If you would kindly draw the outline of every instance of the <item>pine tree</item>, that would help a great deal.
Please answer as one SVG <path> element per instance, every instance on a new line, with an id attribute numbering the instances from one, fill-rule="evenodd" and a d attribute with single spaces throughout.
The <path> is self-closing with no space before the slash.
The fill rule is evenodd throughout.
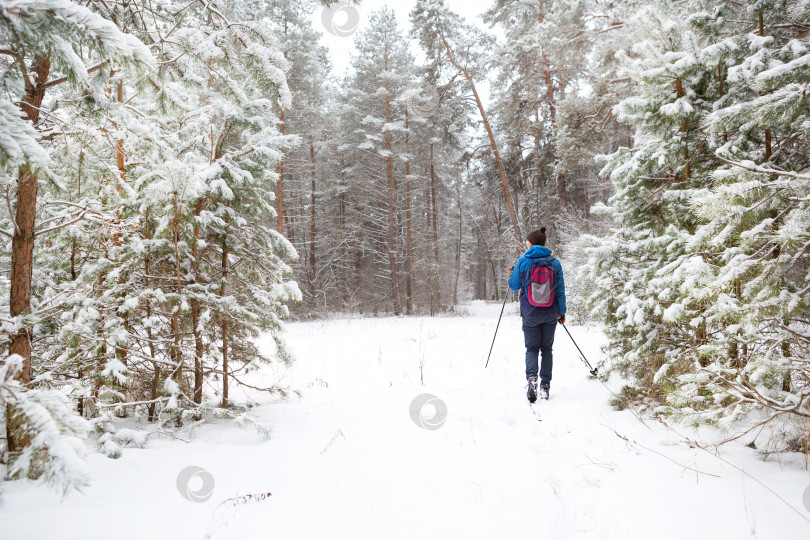
<path id="1" fill-rule="evenodd" d="M 46 239 L 36 245 L 31 309 L 17 327 L 4 325 L 3 338 L 10 355 L 4 366 L 3 399 L 10 435 L 5 450 L 18 460 L 9 472 L 45 476 L 68 488 L 82 484 L 84 474 L 53 473 L 54 468 L 79 465 L 55 437 L 62 431 L 69 439 L 86 433 L 87 424 L 69 415 L 68 399 L 74 399 L 79 416 L 93 419 L 103 451 L 116 457 L 118 444 L 107 430 L 113 415 L 140 415 L 164 424 L 219 414 L 210 405 L 229 405 L 228 384 L 270 357 L 289 362 L 281 333 L 287 302 L 301 299 L 297 285 L 289 280 L 296 249 L 267 223 L 276 220 L 273 206 L 276 165 L 294 141 L 278 132 L 279 113 L 292 104 L 285 73 L 289 67 L 269 26 L 259 21 L 231 21 L 228 8 L 208 2 L 181 3 L 168 0 L 92 4 L 93 11 L 66 1 L 24 3 L 25 12 L 2 11 L 2 31 L 8 37 L 6 78 L 26 112 L 35 103 L 39 118 L 22 119 L 8 103 L 1 108 L 14 130 L 2 136 L 4 179 L 11 186 L 9 172 L 16 172 L 27 182 L 41 177 L 39 199 L 16 198 L 25 215 L 41 220 L 36 234 Z M 18 353 L 23 334 L 36 337 L 33 362 Z M 277 350 L 260 353 L 255 339 L 268 333 Z M 4 282 L 15 306 L 26 287 Z M 20 386 L 13 378 L 25 383 L 37 376 L 37 385 Z M 96 65 L 84 65 L 79 59 L 93 57 Z M 39 75 L 29 78 L 30 62 Z"/>
<path id="2" fill-rule="evenodd" d="M 0 11 L 0 35 L 7 100 L 1 108 L 11 129 L 3 137 L 0 174 L 8 192 L 13 190 L 16 210 L 10 218 L 12 229 L 9 324 L 4 324 L 2 338 L 9 357 L 4 361 L 2 397 L 6 427 L 5 451 L 12 462 L 10 473 L 36 476 L 43 475 L 67 489 L 81 486 L 87 479 L 77 462 L 78 447 L 71 437 L 84 431 L 85 426 L 73 417 L 58 392 L 32 388 L 32 336 L 38 335 L 40 324 L 53 316 L 53 299 L 45 296 L 41 304 L 34 296 L 40 287 L 33 277 L 42 269 L 35 262 L 35 239 L 68 225 L 84 215 L 90 208 L 50 201 L 49 217 L 37 230 L 37 219 L 44 193 L 39 192 L 40 177 L 49 173 L 49 148 L 43 147 L 39 134 L 43 132 L 58 140 L 61 132 L 70 131 L 54 109 L 57 103 L 49 98 L 52 92 L 62 92 L 74 98 L 81 96 L 83 86 L 91 88 L 113 66 L 152 65 L 153 59 L 148 49 L 138 40 L 121 32 L 116 26 L 85 7 L 66 0 L 46 0 L 8 5 Z M 95 64 L 91 65 L 82 59 L 93 56 Z M 45 291 L 50 292 L 45 278 Z"/>
<path id="3" fill-rule="evenodd" d="M 587 220 L 591 198 L 604 196 L 604 186 L 594 181 L 598 169 L 593 158 L 596 154 L 615 151 L 618 125 L 609 111 L 617 100 L 617 88 L 610 81 L 615 80 L 616 64 L 613 54 L 624 41 L 625 34 L 620 34 L 622 9 L 613 3 L 540 1 L 498 2 L 485 13 L 485 21 L 504 29 L 505 39 L 491 59 L 491 66 L 498 74 L 495 79 L 494 92 L 497 130 L 508 140 L 507 160 L 517 195 L 522 201 L 521 214 L 527 226 L 534 227 L 539 223 L 549 224 L 551 236 L 559 238 L 564 229 L 572 230 L 571 222 L 580 214 Z"/>
<path id="4" fill-rule="evenodd" d="M 705 253 L 715 271 L 707 287 L 711 299 L 704 315 L 715 337 L 704 349 L 713 360 L 688 381 L 671 401 L 675 406 L 695 409 L 699 420 L 720 421 L 731 426 L 754 407 L 766 407 L 772 420 L 788 414 L 782 438 L 799 440 L 798 447 L 807 447 L 806 437 L 789 419 L 808 415 L 807 392 L 799 382 L 808 376 L 803 359 L 808 355 L 805 314 L 808 310 L 808 256 L 807 161 L 803 131 L 809 105 L 804 95 L 807 77 L 808 40 L 790 21 L 805 21 L 810 13 L 802 2 L 768 1 L 734 9 L 720 4 L 715 11 L 694 16 L 705 32 L 724 36 L 703 50 L 707 56 L 725 61 L 718 69 L 725 74 L 725 92 L 705 121 L 718 143 L 717 155 L 725 162 L 714 170 L 714 184 L 694 198 L 694 212 L 702 221 L 689 246 L 694 253 Z M 724 407 L 708 405 L 699 396 L 707 396 Z"/>
<path id="5" fill-rule="evenodd" d="M 402 310 L 400 289 L 399 266 L 398 185 L 400 180 L 395 169 L 398 153 L 403 151 L 397 147 L 404 128 L 404 108 L 395 100 L 409 82 L 413 61 L 406 42 L 397 25 L 395 14 L 392 10 L 385 8 L 371 14 L 368 29 L 356 38 L 358 54 L 353 60 L 355 74 L 350 82 L 348 98 L 351 108 L 349 122 L 355 125 L 354 144 L 363 154 L 363 159 L 354 167 L 363 167 L 368 171 L 385 171 L 378 174 L 370 174 L 372 183 L 371 187 L 378 196 L 373 200 L 367 228 L 376 232 L 374 251 L 387 262 L 393 312 L 398 315 Z"/>
<path id="6" fill-rule="evenodd" d="M 636 44 L 631 52 L 622 55 L 629 76 L 636 85 L 634 95 L 622 101 L 614 109 L 618 119 L 637 129 L 633 148 L 623 148 L 608 157 L 604 173 L 610 175 L 616 192 L 609 200 L 609 212 L 618 227 L 608 238 L 593 240 L 587 274 L 596 286 L 590 297 L 594 312 L 606 322 L 613 355 L 621 369 L 631 373 L 649 389 L 658 389 L 653 384 L 664 372 L 660 369 L 680 360 L 684 348 L 697 349 L 707 342 L 706 326 L 702 314 L 706 306 L 699 300 L 686 305 L 678 302 L 679 291 L 702 285 L 697 277 L 708 270 L 706 262 L 687 253 L 688 236 L 696 231 L 697 220 L 690 208 L 690 198 L 696 190 L 709 184 L 711 171 L 717 163 L 701 121 L 716 99 L 717 82 L 713 77 L 715 71 L 701 62 L 698 38 L 683 22 L 682 14 L 646 10 L 636 22 L 657 36 Z M 691 265 L 690 279 L 674 269 Z"/>
<path id="7" fill-rule="evenodd" d="M 429 73 L 438 74 L 441 64 L 446 64 L 444 69 L 455 73 L 452 79 L 463 77 L 472 95 L 472 99 L 478 109 L 483 126 L 487 134 L 500 177 L 513 228 L 516 243 L 519 245 L 523 240 L 519 222 L 498 143 L 476 86 L 476 80 L 480 80 L 485 64 L 485 50 L 492 40 L 475 28 L 465 23 L 445 5 L 444 0 L 420 0 L 412 11 L 411 16 L 416 33 L 426 51 L 431 64 Z M 438 60 L 443 55 L 447 58 L 442 61 Z"/>
<path id="8" fill-rule="evenodd" d="M 127 127 L 125 148 L 140 159 L 127 158 L 125 189 L 110 191 L 107 202 L 118 199 L 122 208 L 115 213 L 130 226 L 93 236 L 92 256 L 85 259 L 79 276 L 89 290 L 73 308 L 73 320 L 61 333 L 72 361 L 81 370 L 96 373 L 92 398 L 150 403 L 150 419 L 163 408 L 199 414 L 205 377 L 215 374 L 222 379 L 221 402 L 228 405 L 228 384 L 235 362 L 247 366 L 262 358 L 250 341 L 266 330 L 279 331 L 279 319 L 286 311 L 282 302 L 299 297 L 297 287 L 284 285 L 284 275 L 291 270 L 283 260 L 296 257 L 292 246 L 263 224 L 274 215 L 272 185 L 275 168 L 287 143 L 277 130 L 279 108 L 291 104 L 284 71 L 288 67 L 268 27 L 259 22 L 232 23 L 216 6 L 200 2 L 179 9 L 170 3 L 147 22 L 123 12 L 116 18 L 144 36 L 167 33 L 177 26 L 174 39 L 157 42 L 161 67 L 119 112 L 126 117 L 115 123 Z M 230 271 L 233 264 L 239 265 L 239 273 Z M 280 346 L 279 357 L 287 356 Z"/>
<path id="9" fill-rule="evenodd" d="M 288 79 L 293 105 L 288 109 L 282 110 L 282 133 L 298 137 L 299 145 L 286 154 L 279 168 L 278 198 L 276 206 L 279 216 L 277 230 L 286 232 L 301 256 L 294 268 L 303 286 L 305 296 L 301 309 L 314 309 L 333 296 L 336 278 L 329 269 L 330 263 L 337 259 L 331 242 L 320 240 L 326 237 L 324 231 L 329 229 L 331 212 L 321 210 L 330 206 L 328 177 L 333 165 L 328 159 L 333 147 L 329 144 L 331 128 L 329 120 L 335 115 L 329 108 L 335 93 L 328 78 L 331 67 L 325 47 L 318 44 L 319 36 L 308 17 L 315 5 L 306 2 L 268 1 L 263 9 L 254 10 L 252 16 L 260 16 L 273 25 L 282 38 L 281 46 L 290 65 Z M 286 210 L 284 204 L 285 189 L 288 199 Z"/>
<path id="10" fill-rule="evenodd" d="M 684 22 L 685 28 L 656 45 L 641 43 L 629 75 L 641 92 L 617 106 L 619 117 L 637 129 L 636 146 L 610 155 L 607 168 L 617 190 L 608 207 L 619 227 L 608 239 L 591 239 L 589 274 L 598 286 L 592 297 L 595 313 L 608 323 L 612 355 L 620 368 L 634 375 L 642 391 L 668 403 L 671 411 L 690 420 L 712 422 L 730 429 L 757 407 L 768 411 L 764 421 L 753 421 L 738 437 L 765 423 L 778 422 L 778 436 L 772 439 L 806 449 L 807 441 L 794 420 L 808 415 L 806 390 L 800 381 L 808 378 L 802 359 L 807 353 L 805 313 L 808 307 L 807 160 L 802 146 L 807 103 L 804 92 L 808 46 L 796 23 L 809 15 L 804 3 L 775 0 L 743 5 L 716 2 L 669 12 Z M 664 22 L 665 29 L 677 29 L 678 22 Z"/>

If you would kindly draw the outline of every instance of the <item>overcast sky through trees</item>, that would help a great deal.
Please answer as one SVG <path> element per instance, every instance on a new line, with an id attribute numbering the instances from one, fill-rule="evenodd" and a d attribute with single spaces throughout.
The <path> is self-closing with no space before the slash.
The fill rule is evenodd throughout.
<path id="1" fill-rule="evenodd" d="M 360 15 L 358 30 L 362 30 L 367 27 L 370 14 L 384 6 L 391 8 L 395 11 L 400 26 L 406 31 L 410 31 L 409 13 L 415 4 L 415 0 L 401 0 L 397 1 L 385 0 L 363 0 L 357 8 Z M 325 31 L 321 39 L 321 43 L 329 48 L 335 74 L 342 75 L 350 66 L 350 55 L 356 52 L 354 45 L 354 35 L 346 37 L 335 36 Z M 479 16 L 492 4 L 489 0 L 448 0 L 449 7 L 472 23 L 485 27 Z M 324 29 L 321 19 L 323 9 L 317 9 L 313 15 L 314 28 L 319 31 Z M 412 46 L 412 51 L 417 58 L 421 58 L 422 54 L 415 42 Z M 341 25 L 345 19 L 338 19 L 337 24 Z M 346 17 L 346 14 L 338 14 L 338 17 Z"/>

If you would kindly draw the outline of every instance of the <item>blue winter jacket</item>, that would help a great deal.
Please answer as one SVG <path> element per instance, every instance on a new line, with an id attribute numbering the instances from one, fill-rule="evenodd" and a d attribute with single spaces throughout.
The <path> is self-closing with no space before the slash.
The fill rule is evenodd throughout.
<path id="1" fill-rule="evenodd" d="M 566 313 L 566 301 L 563 271 L 560 262 L 555 258 L 551 256 L 551 250 L 543 246 L 534 245 L 520 257 L 509 277 L 508 284 L 512 291 L 520 291 L 520 307 L 524 325 L 533 326 L 540 324 L 556 323 L 558 316 Z M 530 304 L 526 293 L 530 278 L 529 271 L 533 259 L 546 258 L 550 261 L 555 285 L 554 300 L 550 307 L 537 307 Z"/>

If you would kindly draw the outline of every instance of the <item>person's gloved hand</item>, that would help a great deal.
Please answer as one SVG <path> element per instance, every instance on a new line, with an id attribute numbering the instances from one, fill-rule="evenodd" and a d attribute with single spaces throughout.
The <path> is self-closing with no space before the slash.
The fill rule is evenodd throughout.
<path id="1" fill-rule="evenodd" d="M 558 317 L 558 321 L 560 324 L 564 324 L 566 322 L 566 318 L 565 315 L 561 314 Z"/>

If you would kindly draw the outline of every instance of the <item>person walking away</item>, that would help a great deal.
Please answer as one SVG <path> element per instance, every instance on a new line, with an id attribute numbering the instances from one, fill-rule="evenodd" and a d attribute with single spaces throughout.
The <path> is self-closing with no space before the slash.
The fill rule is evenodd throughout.
<path id="1" fill-rule="evenodd" d="M 539 376 L 540 380 L 539 391 L 541 399 L 548 399 L 552 377 L 553 359 L 552 349 L 556 324 L 565 322 L 566 300 L 563 272 L 561 264 L 552 254 L 551 250 L 546 247 L 546 227 L 532 230 L 527 236 L 526 241 L 527 250 L 518 260 L 509 275 L 508 284 L 511 291 L 519 291 L 520 307 L 526 352 L 525 356 L 526 376 L 528 383 L 527 398 L 532 404 L 536 401 L 538 393 L 538 356 L 540 356 Z"/>

